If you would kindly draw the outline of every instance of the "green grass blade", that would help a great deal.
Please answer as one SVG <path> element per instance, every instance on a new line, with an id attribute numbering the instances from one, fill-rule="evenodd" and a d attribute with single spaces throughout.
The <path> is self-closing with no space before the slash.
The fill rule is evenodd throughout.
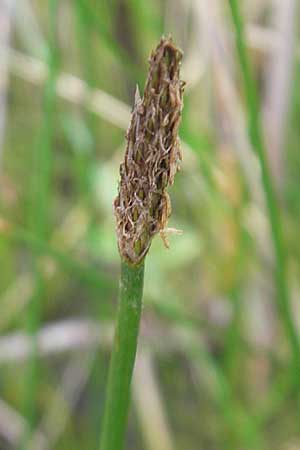
<path id="1" fill-rule="evenodd" d="M 50 0 L 49 4 L 50 22 L 50 38 L 48 58 L 49 75 L 45 87 L 43 102 L 43 118 L 41 127 L 40 136 L 33 152 L 33 178 L 31 195 L 29 207 L 29 217 L 30 227 L 35 235 L 41 239 L 47 239 L 49 229 L 49 213 L 52 161 L 52 138 L 54 130 L 55 89 L 56 71 L 55 30 L 57 0 Z M 25 315 L 25 328 L 32 342 L 32 349 L 25 374 L 24 413 L 28 424 L 21 445 L 25 449 L 37 423 L 38 415 L 38 397 L 40 382 L 40 365 L 37 352 L 37 335 L 39 328 L 41 317 L 41 299 L 43 298 L 45 289 L 43 276 L 38 265 L 34 261 L 33 270 L 35 278 L 35 289 Z"/>
<path id="2" fill-rule="evenodd" d="M 278 308 L 290 346 L 293 357 L 293 363 L 297 373 L 300 373 L 300 349 L 298 336 L 295 324 L 293 320 L 292 315 L 287 275 L 287 257 L 282 228 L 280 214 L 272 179 L 268 165 L 260 118 L 260 111 L 257 91 L 246 48 L 243 21 L 241 14 L 238 0 L 229 0 L 229 2 L 235 33 L 236 45 L 243 78 L 245 96 L 248 110 L 249 130 L 249 137 L 254 150 L 256 151 L 260 165 L 261 171 L 262 182 L 265 193 L 265 197 L 267 210 L 274 250 L 275 260 L 275 280 L 277 288 L 277 294 Z"/>

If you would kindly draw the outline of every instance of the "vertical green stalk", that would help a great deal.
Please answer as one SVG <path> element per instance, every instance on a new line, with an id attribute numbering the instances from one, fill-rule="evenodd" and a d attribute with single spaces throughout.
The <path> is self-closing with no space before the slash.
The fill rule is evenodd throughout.
<path id="1" fill-rule="evenodd" d="M 87 127 L 87 131 L 92 138 L 92 144 L 89 146 L 85 145 L 81 146 L 81 150 L 76 152 L 76 157 L 74 163 L 79 186 L 79 192 L 82 196 L 85 204 L 89 206 L 91 185 L 90 181 L 92 169 L 93 158 L 95 155 L 95 141 L 97 136 L 101 136 L 101 126 L 93 113 L 82 111 L 81 117 Z M 90 88 L 94 88 L 97 84 L 97 77 L 95 61 L 97 61 L 94 50 L 93 45 L 91 28 L 88 20 L 86 16 L 86 7 L 81 0 L 76 0 L 74 3 L 74 10 L 76 18 L 76 27 L 77 37 L 80 54 L 80 59 L 83 77 Z"/>
<path id="2" fill-rule="evenodd" d="M 168 245 L 165 233 L 166 224 L 171 211 L 169 198 L 166 189 L 173 182 L 181 157 L 178 136 L 178 129 L 180 121 L 184 83 L 180 79 L 180 62 L 183 54 L 174 44 L 171 38 L 162 38 L 157 47 L 152 53 L 149 61 L 150 67 L 142 99 L 137 88 L 131 122 L 126 136 L 127 144 L 124 160 L 120 167 L 120 180 L 118 194 L 114 203 L 114 211 L 116 216 L 118 245 L 121 258 L 121 275 L 119 308 L 114 345 L 110 368 L 100 450 L 121 450 L 123 445 L 128 410 L 130 385 L 136 352 L 143 288 L 144 260 L 154 236 L 160 232 L 165 244 Z"/>
<path id="3" fill-rule="evenodd" d="M 293 362 L 296 373 L 300 374 L 300 346 L 296 328 L 292 316 L 287 277 L 287 258 L 282 229 L 280 214 L 272 179 L 267 160 L 261 125 L 258 97 L 257 91 L 248 56 L 245 43 L 244 25 L 239 8 L 239 0 L 229 0 L 233 23 L 235 28 L 235 36 L 237 49 L 243 78 L 245 95 L 248 109 L 249 131 L 250 140 L 254 150 L 256 151 L 260 165 L 263 186 L 265 194 L 266 204 L 274 250 L 275 260 L 275 280 L 277 287 L 277 294 L 278 310 L 281 315 L 286 335 L 289 342 L 293 358 Z"/>
<path id="4" fill-rule="evenodd" d="M 55 29 L 57 0 L 49 0 L 50 25 L 50 40 L 48 52 L 48 65 L 49 73 L 44 92 L 43 101 L 43 121 L 39 137 L 33 151 L 33 159 L 32 164 L 33 170 L 31 191 L 29 207 L 29 226 L 35 236 L 39 239 L 43 241 L 47 240 L 49 231 L 50 190 L 51 184 L 52 152 L 51 148 L 54 125 L 55 99 L 56 63 L 55 40 Z M 33 294 L 26 313 L 25 322 L 26 331 L 31 341 L 31 352 L 24 380 L 25 386 L 24 412 L 27 422 L 27 427 L 21 443 L 21 448 L 26 449 L 27 444 L 36 425 L 38 413 L 38 399 L 39 383 L 41 379 L 37 348 L 37 334 L 39 329 L 41 317 L 41 300 L 44 295 L 44 283 L 43 276 L 39 261 L 35 261 L 33 265 L 33 269 L 35 280 L 35 286 Z"/>
<path id="5" fill-rule="evenodd" d="M 119 296 L 119 308 L 116 327 L 114 343 L 109 372 L 106 403 L 103 423 L 103 427 L 100 446 L 100 450 L 120 450 L 123 444 L 126 427 L 129 402 L 130 386 L 136 353 L 142 301 L 144 272 L 144 263 L 137 266 L 132 266 L 122 261 L 121 268 L 120 293 Z"/>

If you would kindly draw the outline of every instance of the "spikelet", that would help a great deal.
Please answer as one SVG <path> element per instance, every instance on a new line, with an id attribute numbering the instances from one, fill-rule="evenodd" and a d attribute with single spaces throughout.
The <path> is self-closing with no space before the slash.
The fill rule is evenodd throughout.
<path id="1" fill-rule="evenodd" d="M 119 251 L 123 260 L 130 264 L 136 265 L 140 263 L 148 252 L 153 236 L 160 232 L 163 238 L 168 219 L 171 212 L 170 200 L 166 189 L 168 185 L 172 185 L 181 160 L 181 153 L 178 132 L 182 107 L 182 100 L 184 84 L 179 75 L 182 53 L 174 44 L 171 38 L 162 38 L 155 51 L 151 53 L 149 72 L 142 100 L 137 87 L 131 121 L 126 137 L 127 143 L 124 161 L 120 166 L 120 176 L 119 191 L 114 203 L 114 207 L 117 223 L 117 234 Z"/>

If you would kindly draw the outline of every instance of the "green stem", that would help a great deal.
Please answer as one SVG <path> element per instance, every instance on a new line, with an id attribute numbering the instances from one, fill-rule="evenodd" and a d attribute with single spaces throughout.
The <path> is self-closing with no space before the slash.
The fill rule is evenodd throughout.
<path id="1" fill-rule="evenodd" d="M 270 225 L 275 257 L 275 279 L 277 286 L 277 295 L 278 309 L 281 314 L 286 335 L 288 339 L 293 357 L 293 361 L 296 373 L 300 373 L 300 348 L 297 331 L 292 316 L 287 277 L 287 257 L 283 236 L 279 208 L 277 204 L 276 196 L 271 174 L 268 165 L 262 131 L 260 117 L 260 111 L 256 85 L 253 77 L 245 43 L 244 26 L 241 14 L 239 8 L 239 0 L 229 0 L 233 23 L 235 28 L 236 45 L 243 77 L 245 97 L 247 102 L 249 126 L 249 137 L 254 150 L 256 151 L 260 165 L 263 187 L 265 192 L 265 196 L 268 216 Z"/>
<path id="2" fill-rule="evenodd" d="M 48 52 L 48 59 L 49 75 L 45 87 L 43 98 L 43 120 L 38 141 L 35 146 L 33 151 L 32 172 L 32 187 L 29 206 L 30 222 L 30 228 L 33 234 L 38 238 L 42 240 L 48 240 L 50 191 L 51 183 L 52 155 L 52 142 L 54 131 L 55 103 L 55 86 L 57 70 L 56 65 L 56 48 L 55 44 L 56 26 L 57 0 L 49 0 L 49 11 L 51 23 L 50 32 L 50 38 Z M 25 449 L 28 447 L 28 443 L 36 426 L 38 418 L 38 398 L 40 386 L 41 374 L 41 367 L 37 350 L 37 334 L 40 326 L 42 309 L 42 302 L 45 292 L 44 279 L 38 262 L 33 261 L 33 271 L 35 279 L 35 289 L 27 309 L 25 316 L 25 325 L 26 331 L 31 341 L 31 350 L 26 369 L 24 379 L 25 388 L 24 409 L 24 414 L 27 421 L 27 425 L 24 435 L 21 440 L 20 448 Z"/>
<path id="3" fill-rule="evenodd" d="M 130 393 L 130 386 L 136 353 L 142 302 L 144 270 L 144 263 L 138 266 L 130 266 L 124 262 L 121 263 L 121 274 L 119 300 L 119 307 L 113 348 L 110 365 L 107 389 L 107 393 L 100 447 L 100 450 L 122 450 L 126 427 Z"/>

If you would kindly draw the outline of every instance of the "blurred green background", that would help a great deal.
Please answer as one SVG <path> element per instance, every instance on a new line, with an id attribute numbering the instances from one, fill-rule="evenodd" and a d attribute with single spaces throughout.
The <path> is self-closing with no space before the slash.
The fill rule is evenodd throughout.
<path id="1" fill-rule="evenodd" d="M 171 34 L 184 53 L 181 76 L 187 83 L 180 134 L 184 158 L 182 168 L 170 192 L 173 211 L 169 226 L 183 230 L 183 235 L 171 235 L 169 251 L 157 236 L 146 260 L 145 291 L 140 344 L 132 390 L 132 399 L 126 450 L 300 450 L 299 407 L 300 374 L 296 371 L 286 330 L 286 313 L 278 301 L 273 245 L 259 164 L 247 131 L 247 109 L 228 2 L 215 0 L 59 0 L 0 0 L 0 405 L 0 449 L 41 450 L 98 449 L 113 325 L 116 314 L 119 268 L 112 203 L 117 191 L 119 165 L 125 149 L 125 136 L 137 83 L 142 91 L 147 74 L 149 53 L 163 35 Z M 295 329 L 299 329 L 300 257 L 299 225 L 300 213 L 300 190 L 299 115 L 300 111 L 298 1 L 246 0 L 240 2 L 245 28 L 246 45 L 258 89 L 266 151 L 277 196 L 287 254 L 287 272 L 283 275 L 289 290 L 291 318 Z"/>

